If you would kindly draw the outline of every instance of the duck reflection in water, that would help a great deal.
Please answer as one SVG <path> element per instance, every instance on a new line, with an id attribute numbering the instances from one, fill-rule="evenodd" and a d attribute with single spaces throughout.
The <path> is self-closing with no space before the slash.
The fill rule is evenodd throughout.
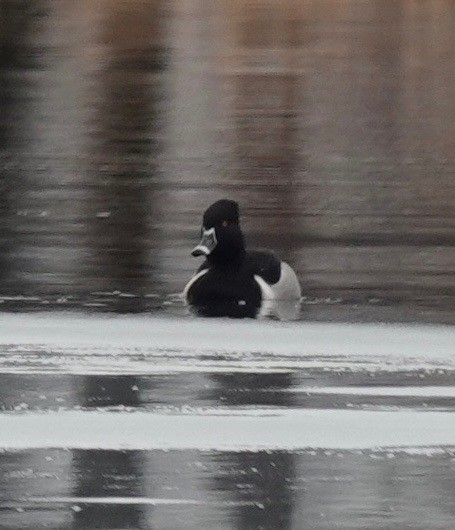
<path id="1" fill-rule="evenodd" d="M 241 318 L 247 317 L 268 316 L 289 320 L 297 316 L 301 291 L 296 274 L 288 264 L 278 258 L 272 251 L 246 250 L 244 238 L 240 225 L 238 204 L 234 200 L 222 199 L 211 205 L 204 213 L 201 234 L 201 241 L 192 251 L 193 257 L 204 256 L 205 260 L 196 273 L 186 285 L 183 293 L 187 302 L 196 313 L 203 316 L 223 316 Z"/>

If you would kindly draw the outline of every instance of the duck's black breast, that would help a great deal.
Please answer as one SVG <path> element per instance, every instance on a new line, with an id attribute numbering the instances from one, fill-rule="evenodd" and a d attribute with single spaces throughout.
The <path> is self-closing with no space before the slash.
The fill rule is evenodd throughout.
<path id="1" fill-rule="evenodd" d="M 198 314 L 206 316 L 224 316 L 241 318 L 246 317 L 255 317 L 261 305 L 261 290 L 254 278 L 254 273 L 246 261 L 243 266 L 234 270 L 229 268 L 211 267 L 205 262 L 200 268 L 200 275 L 190 286 L 187 293 L 188 302 Z"/>
<path id="2" fill-rule="evenodd" d="M 198 269 L 198 276 L 191 284 L 186 294 L 188 302 L 198 314 L 208 316 L 255 317 L 260 309 L 262 298 L 261 288 L 253 276 L 259 275 L 270 285 L 277 283 L 281 275 L 281 263 L 274 253 L 269 251 L 248 251 L 241 267 L 234 268 L 213 266 L 207 260 Z"/>
<path id="3" fill-rule="evenodd" d="M 246 252 L 245 263 L 245 267 L 251 275 L 260 275 L 268 284 L 272 285 L 278 282 L 281 276 L 281 261 L 272 251 L 262 250 L 252 250 Z M 211 268 L 209 263 L 207 260 L 199 267 L 198 272 Z"/>

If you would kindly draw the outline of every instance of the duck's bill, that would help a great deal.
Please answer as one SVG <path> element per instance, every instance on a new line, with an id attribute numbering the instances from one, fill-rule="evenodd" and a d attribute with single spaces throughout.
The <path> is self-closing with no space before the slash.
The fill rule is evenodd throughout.
<path id="1" fill-rule="evenodd" d="M 195 257 L 200 256 L 209 256 L 215 248 L 217 244 L 216 233 L 215 235 L 215 230 L 216 229 L 212 228 L 208 230 L 203 230 L 202 237 L 200 242 L 193 250 L 191 254 Z"/>

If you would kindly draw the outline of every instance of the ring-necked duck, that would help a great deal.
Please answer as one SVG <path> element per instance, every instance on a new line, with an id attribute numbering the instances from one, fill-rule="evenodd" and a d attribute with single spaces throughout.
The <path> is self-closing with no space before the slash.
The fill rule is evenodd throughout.
<path id="1" fill-rule="evenodd" d="M 192 256 L 205 256 L 206 260 L 186 285 L 183 293 L 187 302 L 201 315 L 210 316 L 256 317 L 262 304 L 265 300 L 299 300 L 301 296 L 301 289 L 295 273 L 288 264 L 280 260 L 270 251 L 246 251 L 239 220 L 239 207 L 235 201 L 223 199 L 211 205 L 203 215 L 202 237 L 200 242 L 192 251 Z"/>

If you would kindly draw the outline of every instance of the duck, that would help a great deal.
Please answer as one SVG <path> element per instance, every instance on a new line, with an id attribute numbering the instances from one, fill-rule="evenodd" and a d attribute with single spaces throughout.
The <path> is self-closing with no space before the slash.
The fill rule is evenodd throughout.
<path id="1" fill-rule="evenodd" d="M 247 317 L 254 318 L 260 314 L 261 307 L 276 301 L 299 301 L 301 297 L 301 288 L 296 274 L 289 264 L 279 259 L 272 250 L 246 250 L 244 237 L 241 229 L 239 206 L 236 201 L 229 199 L 221 199 L 210 205 L 203 215 L 200 241 L 191 253 L 193 257 L 205 257 L 204 261 L 186 285 L 183 291 L 184 298 L 189 306 L 198 314 L 204 316 L 222 316 L 242 318 Z"/>

